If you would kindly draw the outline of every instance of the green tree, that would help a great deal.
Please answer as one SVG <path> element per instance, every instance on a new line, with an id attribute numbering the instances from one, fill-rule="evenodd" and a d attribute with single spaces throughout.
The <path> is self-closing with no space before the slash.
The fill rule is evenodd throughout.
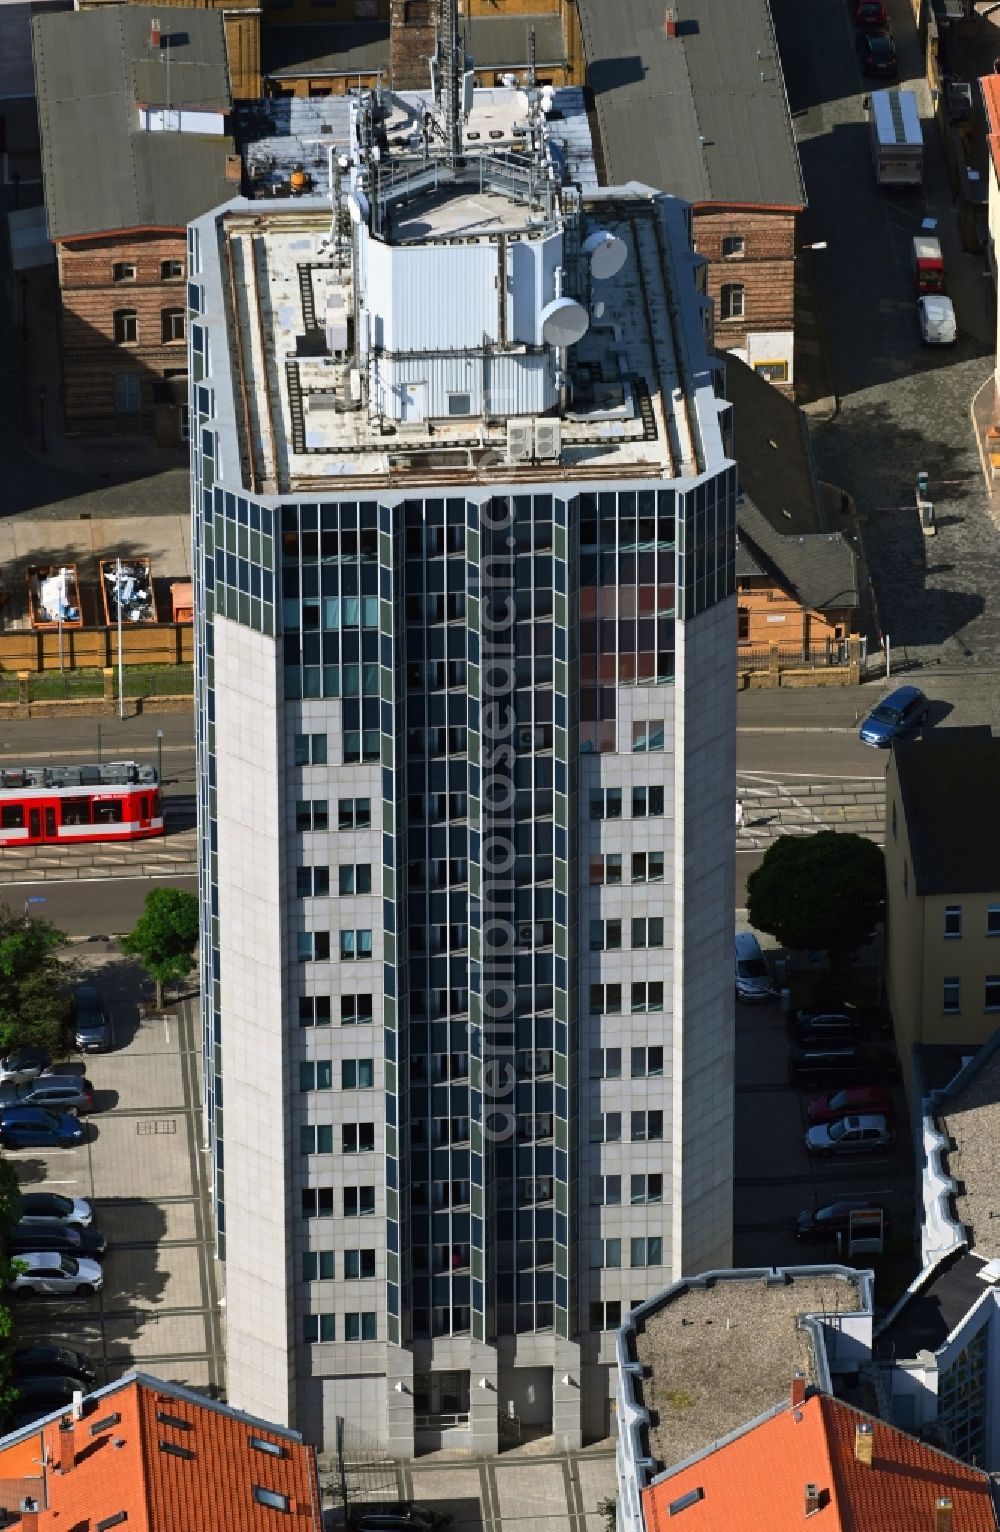
<path id="1" fill-rule="evenodd" d="M 46 920 L 28 918 L 6 906 L 0 906 L 0 1054 L 18 1045 L 36 1044 L 58 1053 L 62 1044 L 68 1012 L 65 965 L 55 955 L 65 936 Z"/>
<path id="2" fill-rule="evenodd" d="M 123 952 L 137 957 L 156 983 L 156 1002 L 158 1010 L 163 1005 L 163 985 L 183 979 L 194 967 L 193 954 L 199 938 L 198 901 L 194 895 L 175 888 L 157 887 L 147 895 L 143 913 L 133 930 L 121 943 Z"/>
<path id="3" fill-rule="evenodd" d="M 835 969 L 870 939 L 886 905 L 884 853 L 874 842 L 854 834 L 823 831 L 811 836 L 781 836 L 767 848 L 760 866 L 747 878 L 747 916 L 751 925 L 776 937 L 786 947 L 793 950 L 825 950 Z"/>

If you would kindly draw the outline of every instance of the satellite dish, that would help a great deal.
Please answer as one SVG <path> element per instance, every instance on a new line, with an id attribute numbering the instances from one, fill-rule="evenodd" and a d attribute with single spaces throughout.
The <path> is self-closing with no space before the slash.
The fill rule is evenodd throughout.
<path id="1" fill-rule="evenodd" d="M 597 280 L 605 280 L 615 275 L 623 266 L 627 258 L 627 246 L 623 240 L 607 231 L 601 230 L 592 234 L 584 243 L 582 249 L 590 257 L 592 277 Z"/>
<path id="2" fill-rule="evenodd" d="M 368 199 L 362 191 L 358 190 L 349 195 L 347 199 L 349 214 L 352 222 L 357 225 L 368 222 L 369 206 Z"/>
<path id="3" fill-rule="evenodd" d="M 571 346 L 581 340 L 589 328 L 589 317 L 586 308 L 571 298 L 561 297 L 553 300 L 543 308 L 541 316 L 543 341 L 548 345 L 560 348 Z"/>

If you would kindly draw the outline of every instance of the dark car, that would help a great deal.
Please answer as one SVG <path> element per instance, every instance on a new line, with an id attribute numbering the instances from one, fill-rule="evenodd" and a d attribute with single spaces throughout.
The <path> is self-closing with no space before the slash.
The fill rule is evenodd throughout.
<path id="1" fill-rule="evenodd" d="M 94 1109 L 94 1089 L 88 1078 L 79 1076 L 41 1076 L 18 1086 L 0 1086 L 0 1108 L 17 1105 L 41 1106 L 53 1110 L 76 1114 L 86 1114 Z"/>
<path id="2" fill-rule="evenodd" d="M 24 1046 L 13 1050 L 0 1059 L 0 1085 L 13 1084 L 20 1084 L 35 1078 L 43 1072 L 51 1063 L 51 1055 L 44 1047 Z"/>
<path id="3" fill-rule="evenodd" d="M 72 1349 L 43 1343 L 38 1344 L 15 1349 L 12 1359 L 12 1368 L 14 1376 L 19 1379 L 31 1377 L 59 1375 L 80 1379 L 80 1385 L 90 1391 L 97 1383 L 97 1369 L 88 1357 Z"/>
<path id="4" fill-rule="evenodd" d="M 109 1051 L 112 1043 L 111 1022 L 103 1007 L 99 991 L 93 984 L 81 984 L 75 988 L 72 1001 L 75 1047 L 84 1053 Z"/>
<path id="5" fill-rule="evenodd" d="M 796 1216 L 795 1237 L 800 1241 L 812 1243 L 834 1242 L 838 1234 L 844 1236 L 849 1233 L 852 1213 L 881 1211 L 883 1215 L 883 1232 L 888 1233 L 891 1227 L 889 1215 L 879 1203 L 862 1198 L 837 1201 L 814 1210 L 803 1210 Z"/>
<path id="6" fill-rule="evenodd" d="M 0 1145 L 10 1148 L 18 1148 L 35 1146 L 62 1147 L 81 1143 L 85 1136 L 85 1130 L 76 1117 L 64 1112 L 54 1112 L 45 1108 L 23 1105 L 0 1107 Z"/>
<path id="7" fill-rule="evenodd" d="M 18 1418 L 35 1418 L 72 1405 L 74 1394 L 88 1391 L 80 1379 L 69 1375 L 55 1374 L 42 1374 L 23 1377 L 16 1381 L 17 1397 L 14 1407 Z"/>
<path id="8" fill-rule="evenodd" d="M 884 748 L 890 746 L 893 740 L 903 736 L 926 721 L 928 714 L 927 698 L 918 688 L 908 685 L 897 688 L 878 703 L 861 725 L 859 737 L 862 742 L 875 747 Z"/>
<path id="9" fill-rule="evenodd" d="M 789 1032 L 799 1042 L 852 1041 L 857 1037 L 861 1029 L 856 1019 L 841 1011 L 820 1009 L 816 1010 L 798 1010 L 789 1020 Z"/>
<path id="10" fill-rule="evenodd" d="M 859 32 L 856 37 L 856 48 L 862 72 L 865 76 L 895 78 L 898 73 L 898 64 L 893 37 L 887 29 L 878 31 Z"/>
<path id="11" fill-rule="evenodd" d="M 65 1251 L 71 1254 L 98 1258 L 106 1252 L 106 1240 L 100 1232 L 92 1228 L 83 1228 L 54 1219 L 49 1221 L 33 1220 L 16 1225 L 10 1232 L 8 1247 L 11 1254 L 36 1250 Z"/>
<path id="12" fill-rule="evenodd" d="M 450 1525 L 453 1516 L 410 1501 L 366 1503 L 355 1507 L 350 1516 L 351 1526 L 359 1532 L 427 1532 Z"/>
<path id="13" fill-rule="evenodd" d="M 791 1084 L 803 1087 L 894 1083 L 900 1078 L 899 1062 L 891 1051 L 874 1045 L 855 1042 L 830 1042 L 825 1044 L 813 1043 L 808 1044 L 794 1043 L 790 1049 L 788 1071 Z"/>

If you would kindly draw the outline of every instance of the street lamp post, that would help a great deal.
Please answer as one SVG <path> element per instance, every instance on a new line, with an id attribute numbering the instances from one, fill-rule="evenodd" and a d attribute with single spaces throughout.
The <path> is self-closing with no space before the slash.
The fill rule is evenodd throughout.
<path id="1" fill-rule="evenodd" d="M 157 750 L 157 772 L 158 784 L 161 788 L 163 781 L 162 768 L 162 755 L 164 734 L 162 729 L 156 730 Z"/>

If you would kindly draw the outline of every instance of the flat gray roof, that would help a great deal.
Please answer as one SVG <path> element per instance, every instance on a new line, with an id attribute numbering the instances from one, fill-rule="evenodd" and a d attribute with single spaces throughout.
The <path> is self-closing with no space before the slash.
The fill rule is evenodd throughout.
<path id="1" fill-rule="evenodd" d="M 645 1372 L 635 1388 L 652 1421 L 648 1429 L 651 1454 L 666 1467 L 682 1462 L 786 1399 L 795 1372 L 811 1383 L 819 1382 L 810 1333 L 798 1323 L 799 1316 L 860 1312 L 865 1306 L 860 1281 L 831 1271 L 788 1276 L 788 1280 L 768 1282 L 758 1275 L 720 1274 L 714 1281 L 682 1284 L 673 1295 L 668 1291 L 660 1308 L 636 1320 L 635 1353 Z"/>
<path id="2" fill-rule="evenodd" d="M 659 0 L 577 0 L 590 84 L 592 88 L 609 184 L 635 180 L 699 203 L 802 207 L 806 199 L 768 0 L 714 0 L 707 5 L 694 0 L 674 0 L 678 34 L 670 39 L 664 33 L 664 4 Z"/>
<path id="3" fill-rule="evenodd" d="M 919 740 L 901 740 L 892 747 L 911 849 L 916 892 L 920 895 L 1000 893 L 1000 795 L 996 792 L 1000 773 L 1000 738 L 994 737 L 988 725 L 936 729 Z"/>
<path id="4" fill-rule="evenodd" d="M 987 1259 L 1000 1258 L 1000 1156 L 1000 1048 L 988 1047 L 981 1064 L 955 1093 L 947 1092 L 938 1117 L 942 1130 L 954 1143 L 947 1156 L 948 1171 L 958 1188 L 954 1197 L 958 1219 L 966 1226 L 970 1248 Z"/>
<path id="5" fill-rule="evenodd" d="M 221 113 L 230 110 L 231 98 L 223 21 L 221 12 L 115 4 L 84 12 L 57 12 L 34 17 L 32 29 L 48 230 L 52 240 L 137 228 L 184 228 L 188 221 L 231 197 L 235 188 L 225 177 L 226 156 L 233 151 L 232 139 L 223 134 L 140 131 L 137 106 L 175 106 Z M 158 18 L 164 44 L 158 53 L 150 49 L 150 23 Z M 168 88 L 166 56 L 170 58 Z"/>
<path id="6" fill-rule="evenodd" d="M 340 77 L 381 71 L 389 84 L 390 60 L 389 22 L 382 21 L 341 24 L 272 24 L 261 30 L 262 74 L 278 79 L 310 74 Z M 462 29 L 469 55 L 478 69 L 524 69 L 528 62 L 530 30 L 535 28 L 536 66 L 541 69 L 562 65 L 566 56 L 559 16 L 550 14 L 510 16 L 479 16 L 462 18 Z M 429 64 L 426 83 L 430 84 Z"/>

